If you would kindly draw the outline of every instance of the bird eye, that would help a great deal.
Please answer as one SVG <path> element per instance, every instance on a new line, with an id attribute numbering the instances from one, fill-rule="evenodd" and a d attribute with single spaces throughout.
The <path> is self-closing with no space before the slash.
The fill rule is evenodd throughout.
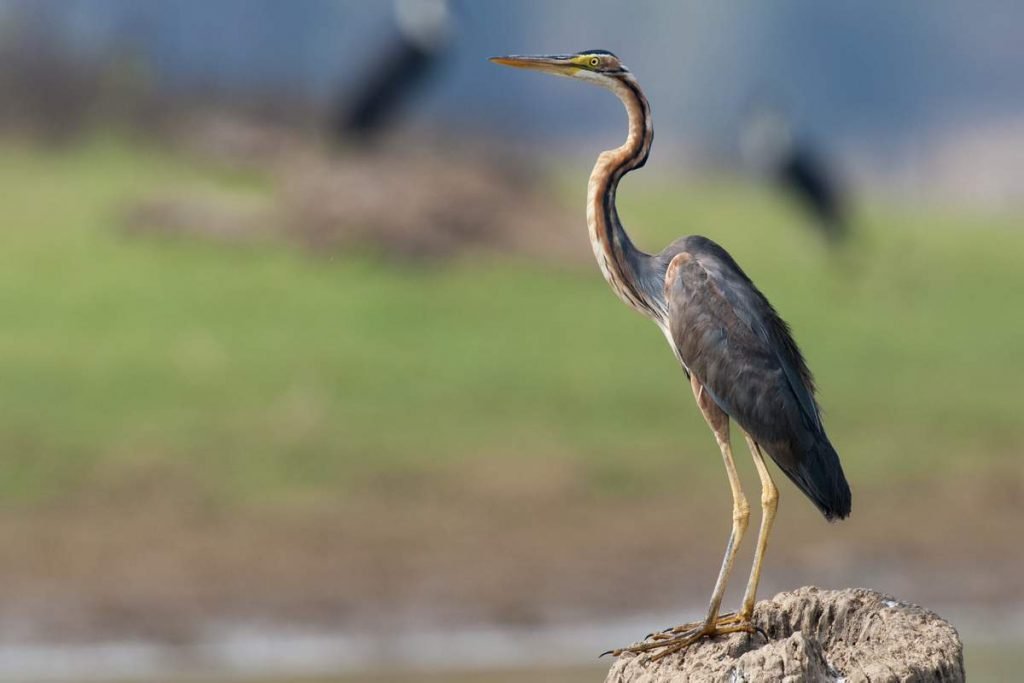
<path id="1" fill-rule="evenodd" d="M 600 59 L 596 57 L 592 57 L 589 62 L 590 66 L 595 67 L 597 67 L 600 63 Z"/>

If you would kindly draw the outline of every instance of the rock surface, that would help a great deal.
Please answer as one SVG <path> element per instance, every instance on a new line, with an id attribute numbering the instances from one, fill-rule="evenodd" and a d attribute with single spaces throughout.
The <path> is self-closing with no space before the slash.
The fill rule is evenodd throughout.
<path id="1" fill-rule="evenodd" d="M 768 637 L 740 633 L 696 643 L 686 651 L 653 663 L 641 655 L 623 655 L 611 668 L 605 683 L 695 683 L 699 681 L 722 681 L 752 683 L 842 681 L 846 683 L 932 683 L 953 683 L 965 681 L 961 641 L 954 627 L 931 611 L 864 588 L 829 591 L 808 587 L 781 594 L 756 606 L 753 621 Z"/>

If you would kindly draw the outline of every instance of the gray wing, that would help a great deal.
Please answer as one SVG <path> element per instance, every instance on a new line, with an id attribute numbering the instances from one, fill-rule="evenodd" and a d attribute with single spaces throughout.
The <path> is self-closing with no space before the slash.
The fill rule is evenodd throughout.
<path id="1" fill-rule="evenodd" d="M 683 241 L 680 252 L 673 257 L 666 274 L 665 293 L 671 335 L 683 362 L 720 407 L 769 453 L 783 471 L 831 518 L 848 515 L 850 495 L 839 460 L 826 435 L 815 398 L 813 378 L 787 326 L 756 287 L 724 249 L 706 238 L 692 237 Z"/>

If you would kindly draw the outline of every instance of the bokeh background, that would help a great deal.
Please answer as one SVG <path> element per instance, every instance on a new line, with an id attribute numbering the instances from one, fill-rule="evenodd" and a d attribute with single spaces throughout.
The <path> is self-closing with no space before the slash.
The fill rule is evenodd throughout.
<path id="1" fill-rule="evenodd" d="M 996 0 L 955 3 L 682 2 L 364 2 L 353 0 L 0 0 L 0 677 L 6 680 L 511 681 L 603 680 L 597 653 L 698 615 L 713 584 L 730 521 L 728 489 L 714 442 L 660 333 L 613 297 L 594 266 L 584 226 L 584 188 L 593 156 L 623 139 L 623 109 L 609 94 L 566 81 L 500 69 L 486 62 L 489 55 L 612 49 L 635 71 L 653 103 L 657 137 L 649 165 L 622 183 L 620 213 L 639 246 L 654 251 L 681 234 L 704 233 L 727 247 L 790 322 L 817 376 L 827 423 L 854 489 L 854 516 L 829 526 L 786 481 L 761 595 L 805 585 L 871 587 L 936 609 L 961 629 L 971 680 L 1009 680 L 1024 666 L 1024 477 L 1021 379 L 1024 375 L 1024 5 Z M 785 175 L 798 151 L 838 198 L 846 237 L 823 237 L 821 216 Z M 739 458 L 748 493 L 758 490 L 752 466 Z"/>

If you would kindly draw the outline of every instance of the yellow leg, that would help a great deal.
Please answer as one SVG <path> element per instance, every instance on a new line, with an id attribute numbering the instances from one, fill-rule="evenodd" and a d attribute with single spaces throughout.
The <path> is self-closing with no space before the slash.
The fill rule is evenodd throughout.
<path id="1" fill-rule="evenodd" d="M 740 612 L 740 618 L 748 622 L 752 617 L 761 570 L 768 537 L 772 527 L 776 513 L 778 502 L 778 491 L 769 473 L 760 446 L 748 435 L 744 436 L 753 457 L 754 462 L 761 481 L 762 489 L 761 501 L 762 505 L 762 516 L 752 568 Z"/>
<path id="2" fill-rule="evenodd" d="M 704 624 L 706 628 L 713 628 L 734 562 L 735 556 L 748 524 L 749 518 L 749 506 L 740 484 L 731 449 L 728 417 L 709 396 L 694 375 L 691 379 L 691 385 L 699 407 L 713 433 L 721 451 L 733 498 L 732 526 L 722 564 L 711 599 L 708 612 Z"/>
<path id="3" fill-rule="evenodd" d="M 742 489 L 733 458 L 729 436 L 729 418 L 713 401 L 696 378 L 692 376 L 691 385 L 699 407 L 714 435 L 721 451 L 729 482 L 733 500 L 732 526 L 723 560 L 704 622 L 684 625 L 653 635 L 648 642 L 633 646 L 609 651 L 615 657 L 625 652 L 639 653 L 660 650 L 652 659 L 657 660 L 685 648 L 703 637 L 739 632 L 753 632 L 753 626 L 739 615 L 733 614 L 719 616 L 721 603 L 733 565 L 736 553 L 749 521 L 749 506 Z"/>

